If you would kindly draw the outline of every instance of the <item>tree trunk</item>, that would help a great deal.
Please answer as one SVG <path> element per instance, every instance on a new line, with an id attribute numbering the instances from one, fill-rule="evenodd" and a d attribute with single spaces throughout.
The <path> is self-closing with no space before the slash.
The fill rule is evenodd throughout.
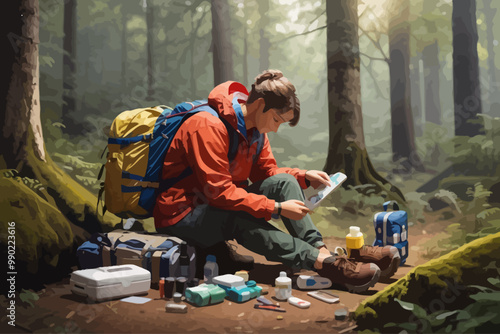
<path id="1" fill-rule="evenodd" d="M 154 44 L 153 46 L 154 38 L 153 29 L 154 13 L 153 11 L 152 0 L 148 5 L 146 0 L 144 2 L 146 13 L 147 35 L 147 97 L 146 99 L 150 101 L 154 100 L 154 79 L 153 56 L 153 50 Z"/>
<path id="2" fill-rule="evenodd" d="M 5 96 L 5 107 L 0 109 L 0 119 L 3 125 L 0 141 L 0 169 L 16 169 L 22 175 L 39 180 L 46 188 L 63 214 L 74 223 L 82 225 L 86 230 L 101 230 L 99 219 L 96 215 L 96 197 L 64 173 L 52 160 L 45 149 L 40 116 L 41 111 L 39 89 L 39 61 L 38 54 L 39 34 L 39 19 L 38 0 L 22 0 L 20 5 L 18 1 L 10 3 L 5 10 L 12 16 L 13 23 L 6 26 L 2 32 L 11 39 L 11 47 L 5 48 L 1 65 L 3 72 L 9 76 L 4 79 L 9 83 L 0 92 L 1 96 Z M 106 222 L 110 222 L 108 214 Z"/>
<path id="3" fill-rule="evenodd" d="M 358 26 L 357 1 L 353 0 L 327 1 L 327 48 L 328 82 L 329 136 L 328 154 L 324 170 L 328 173 L 342 171 L 349 177 L 345 185 L 352 185 L 373 184 L 377 192 L 385 191 L 389 197 L 404 202 L 404 197 L 400 191 L 377 173 L 371 163 L 366 149 L 364 137 L 361 104 L 360 64 L 358 40 Z"/>
<path id="4" fill-rule="evenodd" d="M 243 80 L 242 84 L 245 86 L 248 86 L 248 35 L 248 29 L 247 24 L 245 21 L 243 25 L 244 29 L 244 37 L 243 44 L 244 42 L 243 59 Z"/>
<path id="5" fill-rule="evenodd" d="M 259 43 L 259 47 L 260 55 L 259 59 L 260 63 L 260 72 L 267 70 L 270 66 L 270 56 L 269 49 L 271 46 L 269 39 L 266 34 L 266 30 L 269 26 L 269 1 L 260 1 L 258 4 L 259 13 L 260 17 L 260 22 L 259 26 L 261 27 L 259 31 L 259 37 L 260 35 Z"/>
<path id="6" fill-rule="evenodd" d="M 410 55 L 409 40 L 410 34 L 409 13 L 409 0 L 402 0 L 398 14 L 392 16 L 389 25 L 389 42 L 390 60 L 389 64 L 390 80 L 391 117 L 392 139 L 393 161 L 399 161 L 400 165 L 397 170 L 403 172 L 409 172 L 414 168 L 420 171 L 424 170 L 422 163 L 417 153 L 415 142 L 413 119 L 411 108 L 410 65 Z"/>
<path id="7" fill-rule="evenodd" d="M 127 44 L 127 28 L 128 14 L 123 4 L 121 9 L 122 15 L 122 25 L 121 48 L 121 84 L 122 92 L 126 92 L 128 87 L 127 78 L 128 55 Z"/>
<path id="8" fill-rule="evenodd" d="M 483 132 L 482 126 L 476 122 L 478 122 L 477 114 L 482 112 L 479 78 L 479 72 L 477 46 L 478 38 L 476 20 L 476 4 L 475 0 L 453 0 L 452 24 L 453 38 L 453 74 L 455 125 L 455 135 L 460 136 L 474 136 Z"/>
<path id="9" fill-rule="evenodd" d="M 229 5 L 226 0 L 213 0 L 211 9 L 212 15 L 212 43 L 213 57 L 214 79 L 214 85 L 217 85 L 226 81 L 234 80 L 233 64 L 232 57 L 232 46 L 230 37 L 231 35 L 229 19 L 230 15 L 229 10 Z"/>
<path id="10" fill-rule="evenodd" d="M 30 154 L 42 162 L 46 160 L 40 116 L 39 81 L 39 67 L 38 50 L 39 38 L 38 34 L 39 20 L 38 1 L 28 1 L 24 0 L 18 9 L 9 8 L 20 18 L 13 22 L 5 33 L 11 43 L 3 52 L 2 63 L 9 77 L 3 79 L 8 82 L 7 86 L 2 85 L 2 97 L 6 98 L 4 107 L 0 109 L 0 113 L 3 126 L 0 147 L 0 151 L 3 159 L 1 168 L 11 168 L 18 169 L 22 161 Z"/>
<path id="11" fill-rule="evenodd" d="M 417 56 L 412 58 L 410 61 L 411 65 L 410 75 L 411 95 L 411 107 L 413 115 L 415 131 L 415 136 L 419 137 L 423 135 L 422 112 L 422 97 L 420 83 L 421 85 L 420 74 L 420 64 L 421 54 L 417 52 Z"/>
<path id="12" fill-rule="evenodd" d="M 67 0 L 64 4 L 64 16 L 63 29 L 64 33 L 63 42 L 63 93 L 62 98 L 63 102 L 62 109 L 62 116 L 63 124 L 66 126 L 65 131 L 71 134 L 78 134 L 82 133 L 82 128 L 78 121 L 75 119 L 77 115 L 76 112 L 76 25 L 77 21 L 76 10 L 77 7 L 76 0 Z"/>
<path id="13" fill-rule="evenodd" d="M 3 23 L 1 33 L 10 39 L 11 45 L 4 49 L 1 65 L 6 84 L 1 86 L 0 96 L 5 97 L 5 105 L 0 110 L 2 133 L 0 137 L 0 179 L 2 186 L 0 194 L 0 204 L 3 222 L 14 220 L 19 242 L 16 254 L 16 269 L 18 273 L 16 288 L 37 286 L 45 280 L 53 281 L 69 271 L 71 265 L 75 264 L 75 249 L 91 232 L 102 231 L 101 218 L 96 215 L 96 197 L 64 173 L 50 158 L 45 149 L 40 117 L 39 72 L 38 46 L 39 42 L 39 13 L 38 0 L 7 1 L 2 8 L 9 17 L 8 24 Z M 2 223 L 0 235 L 0 248 L 4 253 L 6 242 L 6 224 Z M 17 178 L 29 178 L 40 182 L 42 187 L 30 188 Z M 120 220 L 108 215 L 105 220 L 108 230 Z"/>
<path id="14" fill-rule="evenodd" d="M 425 99 L 425 121 L 440 125 L 441 123 L 441 104 L 439 95 L 440 87 L 439 72 L 440 74 L 439 51 L 437 40 L 436 40 L 431 44 L 425 46 L 422 52 L 422 56 L 424 69 L 424 85 L 425 89 L 424 93 Z"/>
<path id="15" fill-rule="evenodd" d="M 500 100 L 498 97 L 498 90 L 499 84 L 496 80 L 496 75 L 497 69 L 495 65 L 495 55 L 494 40 L 495 40 L 493 32 L 494 18 L 496 14 L 497 9 L 491 7 L 492 0 L 483 0 L 486 29 L 488 60 L 489 86 L 488 98 L 490 105 L 490 113 L 492 113 L 491 106 L 493 103 Z"/>

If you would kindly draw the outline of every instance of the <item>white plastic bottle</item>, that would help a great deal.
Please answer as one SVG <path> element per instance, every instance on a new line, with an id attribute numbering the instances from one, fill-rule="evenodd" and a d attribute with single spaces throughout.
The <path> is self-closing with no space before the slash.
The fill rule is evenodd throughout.
<path id="1" fill-rule="evenodd" d="M 207 284 L 213 284 L 212 279 L 213 281 L 213 278 L 219 275 L 219 268 L 217 263 L 216 262 L 216 257 L 213 255 L 207 255 L 206 259 L 206 263 L 204 267 L 204 283 Z"/>
<path id="2" fill-rule="evenodd" d="M 287 278 L 286 272 L 282 271 L 281 271 L 279 276 L 275 281 L 275 291 L 276 297 L 278 300 L 282 300 L 284 301 L 289 299 L 292 295 L 292 284 L 291 280 L 288 276 Z"/>

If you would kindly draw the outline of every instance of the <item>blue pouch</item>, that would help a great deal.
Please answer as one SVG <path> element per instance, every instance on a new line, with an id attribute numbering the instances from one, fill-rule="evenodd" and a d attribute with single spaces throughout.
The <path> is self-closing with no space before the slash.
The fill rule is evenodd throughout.
<path id="1" fill-rule="evenodd" d="M 77 256 L 79 265 L 79 269 L 87 269 L 99 267 L 103 266 L 102 255 L 102 246 L 95 243 L 89 242 L 91 241 L 87 241 L 80 245 L 77 249 Z"/>
<path id="2" fill-rule="evenodd" d="M 383 204 L 384 211 L 376 213 L 374 216 L 375 240 L 373 245 L 382 247 L 388 245 L 392 245 L 398 248 L 401 259 L 400 265 L 404 264 L 408 256 L 408 219 L 407 212 L 399 209 L 397 202 L 389 201 Z M 387 211 L 389 206 L 392 202 L 393 206 L 393 211 Z"/>

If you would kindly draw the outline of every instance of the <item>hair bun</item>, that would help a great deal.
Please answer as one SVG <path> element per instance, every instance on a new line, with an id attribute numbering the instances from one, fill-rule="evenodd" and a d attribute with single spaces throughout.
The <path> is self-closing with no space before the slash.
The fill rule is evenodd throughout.
<path id="1" fill-rule="evenodd" d="M 278 80 L 283 77 L 283 73 L 281 72 L 282 71 L 269 69 L 264 71 L 259 75 L 255 78 L 255 83 L 258 85 L 267 80 Z"/>

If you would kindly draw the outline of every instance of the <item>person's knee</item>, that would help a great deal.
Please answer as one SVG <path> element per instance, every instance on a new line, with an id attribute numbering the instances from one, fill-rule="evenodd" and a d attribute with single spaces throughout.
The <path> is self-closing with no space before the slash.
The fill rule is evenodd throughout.
<path id="1" fill-rule="evenodd" d="M 277 174 L 272 177 L 278 182 L 282 183 L 285 185 L 299 185 L 298 182 L 295 177 L 290 174 L 284 173 L 280 173 L 282 174 Z"/>

